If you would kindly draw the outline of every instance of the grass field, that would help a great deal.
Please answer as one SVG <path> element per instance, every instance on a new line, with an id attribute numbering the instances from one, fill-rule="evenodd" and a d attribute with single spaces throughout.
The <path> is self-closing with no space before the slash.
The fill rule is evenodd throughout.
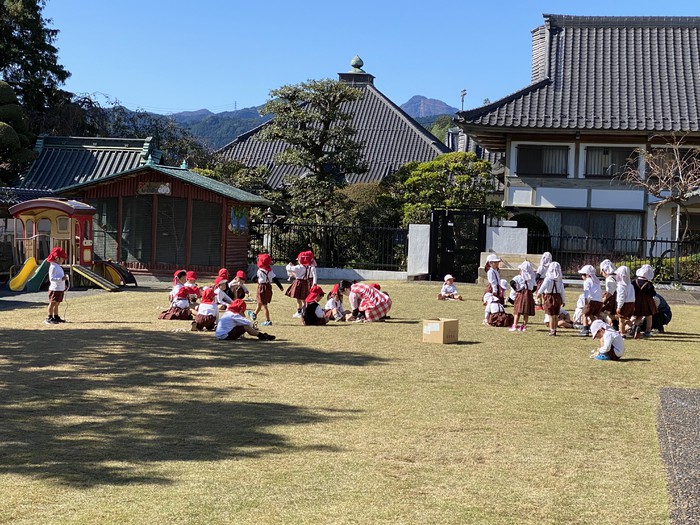
<path id="1" fill-rule="evenodd" d="M 292 317 L 293 301 L 276 291 L 271 308 L 277 342 L 246 340 L 219 343 L 211 333 L 192 333 L 187 322 L 156 320 L 158 311 L 165 308 L 167 291 L 142 289 L 68 297 L 65 326 L 44 325 L 45 305 L 28 306 L 0 313 L 0 524 L 266 524 L 270 523 L 543 524 L 668 524 L 668 493 L 656 435 L 656 414 L 659 386 L 696 387 L 700 384 L 700 321 L 697 308 L 675 305 L 671 333 L 628 343 L 624 362 L 591 361 L 592 340 L 563 330 L 557 338 L 546 337 L 540 314 L 526 334 L 482 326 L 481 287 L 461 285 L 466 302 L 436 302 L 434 285 L 386 282 L 394 303 L 390 322 L 303 327 Z M 460 319 L 460 342 L 452 346 L 421 343 L 422 319 L 441 316 Z"/>

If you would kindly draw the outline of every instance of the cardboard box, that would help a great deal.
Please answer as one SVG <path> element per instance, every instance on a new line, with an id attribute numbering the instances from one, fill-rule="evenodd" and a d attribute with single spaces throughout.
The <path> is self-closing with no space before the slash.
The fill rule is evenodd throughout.
<path id="1" fill-rule="evenodd" d="M 459 338 L 459 329 L 458 325 L 459 321 L 456 319 L 448 319 L 439 318 L 435 319 L 428 319 L 423 321 L 423 342 L 447 344 L 457 342 Z"/>

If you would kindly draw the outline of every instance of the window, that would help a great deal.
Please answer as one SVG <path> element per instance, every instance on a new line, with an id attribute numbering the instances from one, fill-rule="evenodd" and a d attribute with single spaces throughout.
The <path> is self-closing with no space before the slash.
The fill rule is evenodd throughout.
<path id="1" fill-rule="evenodd" d="M 633 148 L 625 147 L 586 147 L 586 162 L 585 173 L 586 177 L 613 177 L 621 174 L 627 166 L 636 169 L 638 156 Z"/>
<path id="2" fill-rule="evenodd" d="M 93 250 L 96 257 L 105 260 L 118 260 L 117 251 L 117 244 L 118 230 L 117 226 L 118 210 L 118 202 L 117 198 L 92 199 L 90 203 L 97 211 L 93 218 Z"/>
<path id="3" fill-rule="evenodd" d="M 517 148 L 517 160 L 516 169 L 517 175 L 551 175 L 568 176 L 568 164 L 569 146 L 563 146 L 519 145 Z"/>

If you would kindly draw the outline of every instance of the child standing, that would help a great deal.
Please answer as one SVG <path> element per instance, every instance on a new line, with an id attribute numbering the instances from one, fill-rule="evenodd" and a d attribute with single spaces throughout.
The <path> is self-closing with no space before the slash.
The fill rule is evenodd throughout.
<path id="1" fill-rule="evenodd" d="M 244 299 L 250 296 L 250 293 L 248 289 L 245 284 L 246 275 L 244 271 L 240 270 L 236 272 L 234 279 L 229 282 L 228 285 L 230 292 L 232 298 L 237 299 Z"/>
<path id="2" fill-rule="evenodd" d="M 630 320 L 634 313 L 635 307 L 635 290 L 631 283 L 629 268 L 625 265 L 618 267 L 615 275 L 617 283 L 616 290 L 616 314 L 618 321 L 618 329 L 623 337 L 627 328 L 627 324 Z"/>
<path id="3" fill-rule="evenodd" d="M 228 307 L 226 312 L 222 314 L 217 324 L 215 336 L 220 340 L 234 340 L 239 338 L 245 333 L 255 336 L 264 341 L 271 341 L 275 339 L 275 336 L 260 332 L 253 326 L 253 322 L 249 320 L 242 315 L 246 309 L 246 305 L 244 301 L 240 299 L 236 299 Z"/>
<path id="4" fill-rule="evenodd" d="M 210 287 L 205 287 L 202 292 L 202 297 L 201 302 L 198 306 L 194 321 L 192 323 L 191 331 L 200 331 L 205 330 L 210 331 L 214 330 L 216 326 L 218 310 L 215 301 L 214 289 Z"/>
<path id="5" fill-rule="evenodd" d="M 488 285 L 485 291 L 491 293 L 501 304 L 505 304 L 504 294 L 504 290 L 501 286 L 501 281 L 499 271 L 501 260 L 496 254 L 488 254 L 484 269 L 486 274 Z"/>
<path id="6" fill-rule="evenodd" d="M 510 283 L 511 288 L 515 291 L 514 308 L 514 322 L 509 330 L 512 331 L 526 331 L 529 317 L 535 315 L 535 302 L 533 296 L 533 290 L 535 286 L 535 275 L 530 261 L 525 261 L 519 265 L 520 273 L 513 278 Z M 523 319 L 522 327 L 518 325 L 521 315 Z"/>
<path id="7" fill-rule="evenodd" d="M 633 335 L 636 340 L 639 336 L 642 325 L 645 329 L 643 336 L 647 338 L 651 336 L 652 318 L 658 311 L 654 298 L 656 294 L 652 281 L 654 276 L 653 268 L 650 265 L 646 264 L 636 271 L 636 277 L 632 283 L 635 293 L 635 310 L 634 315 L 636 319 L 633 328 Z"/>
<path id="8" fill-rule="evenodd" d="M 624 340 L 621 334 L 601 320 L 595 320 L 591 326 L 591 332 L 594 339 L 598 338 L 601 340 L 600 345 L 592 354 L 591 357 L 598 360 L 619 360 L 624 354 Z"/>
<path id="9" fill-rule="evenodd" d="M 565 305 L 565 295 L 560 264 L 558 262 L 552 261 L 548 266 L 544 279 L 538 291 L 538 295 L 542 296 L 543 305 L 543 309 L 549 317 L 549 336 L 557 336 L 558 319 L 561 307 Z"/>
<path id="10" fill-rule="evenodd" d="M 616 323 L 616 318 L 615 314 L 616 310 L 616 297 L 617 283 L 615 278 L 616 268 L 614 264 L 609 259 L 605 259 L 600 264 L 600 272 L 605 278 L 602 299 L 603 304 L 601 310 L 602 314 L 608 317 L 610 324 Z"/>
<path id="11" fill-rule="evenodd" d="M 444 278 L 444 283 L 442 287 L 441 291 L 438 295 L 438 300 L 444 300 L 448 299 L 461 301 L 463 300 L 462 296 L 458 293 L 457 289 L 454 283 L 455 278 L 451 274 L 447 274 Z"/>
<path id="12" fill-rule="evenodd" d="M 316 265 L 313 252 L 310 250 L 299 252 L 297 259 L 298 265 L 288 265 L 287 268 L 288 275 L 293 274 L 294 279 L 285 293 L 288 297 L 296 298 L 297 303 L 297 311 L 292 317 L 300 318 L 304 300 L 308 294 L 311 287 L 317 285 L 317 278 Z"/>
<path id="13" fill-rule="evenodd" d="M 48 297 L 49 301 L 48 310 L 48 314 L 45 324 L 57 324 L 65 322 L 59 315 L 59 307 L 64 298 L 68 276 L 66 276 L 61 264 L 66 261 L 67 255 L 64 249 L 60 247 L 54 247 L 46 260 L 50 263 L 48 274 L 50 283 Z"/>
<path id="14" fill-rule="evenodd" d="M 584 318 L 584 326 L 579 332 L 578 336 L 590 336 L 591 324 L 594 320 L 599 318 L 603 304 L 602 301 L 602 293 L 599 280 L 595 272 L 595 268 L 591 265 L 584 265 L 578 272 L 581 277 L 584 281 L 583 286 L 583 293 L 586 305 L 583 310 Z"/>
<path id="15" fill-rule="evenodd" d="M 272 283 L 274 282 L 280 290 L 284 290 L 282 286 L 275 274 L 272 268 L 272 257 L 268 254 L 259 254 L 257 261 L 258 270 L 257 273 L 257 279 L 258 285 L 256 297 L 257 304 L 256 309 L 251 317 L 255 320 L 261 309 L 264 310 L 266 320 L 260 324 L 263 326 L 268 326 L 272 325 L 268 307 L 272 297 Z"/>

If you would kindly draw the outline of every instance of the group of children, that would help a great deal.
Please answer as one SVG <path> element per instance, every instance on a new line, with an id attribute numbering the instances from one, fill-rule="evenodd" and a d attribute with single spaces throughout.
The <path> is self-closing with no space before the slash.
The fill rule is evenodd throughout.
<path id="1" fill-rule="evenodd" d="M 255 311 L 247 309 L 245 299 L 250 297 L 250 292 L 245 283 L 246 273 L 240 269 L 231 281 L 226 269 L 221 268 L 213 285 L 199 288 L 195 271 L 177 270 L 173 276 L 173 287 L 169 295 L 170 307 L 159 315 L 159 319 L 174 320 L 190 320 L 192 331 L 215 331 L 217 339 L 235 339 L 247 332 L 264 340 L 271 340 L 275 337 L 256 330 L 257 316 L 263 311 L 265 319 L 260 326 L 272 326 L 268 307 L 273 295 L 272 284 L 284 290 L 272 267 L 273 260 L 268 253 L 258 254 L 256 278 L 257 286 Z M 289 263 L 286 268 L 290 285 L 285 292 L 287 296 L 296 299 L 296 311 L 292 317 L 301 319 L 304 325 L 322 325 L 332 321 L 372 322 L 386 319 L 392 304 L 388 294 L 376 283 L 368 285 L 344 280 L 334 285 L 323 308 L 318 303 L 326 294 L 317 283 L 316 262 L 312 251 L 303 251 L 298 256 L 295 264 Z M 347 294 L 351 308 L 346 312 L 343 303 L 343 298 Z"/>
<path id="2" fill-rule="evenodd" d="M 653 285 L 654 271 L 647 263 L 637 270 L 632 280 L 628 266 L 616 267 L 608 258 L 600 263 L 600 272 L 604 279 L 602 287 L 595 268 L 591 265 L 585 265 L 577 271 L 583 281 L 583 292 L 578 298 L 573 320 L 563 308 L 567 302 L 560 263 L 552 260 L 552 254 L 545 251 L 535 272 L 530 262 L 525 261 L 518 266 L 519 273 L 508 283 L 500 278 L 499 271 L 501 260 L 495 253 L 487 257 L 485 268 L 488 284 L 483 299 L 485 310 L 485 325 L 508 327 L 511 332 L 526 331 L 529 320 L 538 308 L 545 313 L 545 323 L 549 328 L 548 336 L 556 336 L 558 327 L 579 327 L 579 336 L 589 336 L 601 339 L 601 345 L 594 353 L 594 358 L 617 360 L 624 354 L 624 338 L 651 337 L 652 328 L 663 331 L 663 326 L 671 320 L 672 315 L 667 303 L 655 290 Z M 513 315 L 505 312 L 505 291 L 510 288 L 509 300 L 513 305 Z M 447 275 L 439 299 L 443 299 L 445 288 L 453 284 L 452 275 Z"/>

